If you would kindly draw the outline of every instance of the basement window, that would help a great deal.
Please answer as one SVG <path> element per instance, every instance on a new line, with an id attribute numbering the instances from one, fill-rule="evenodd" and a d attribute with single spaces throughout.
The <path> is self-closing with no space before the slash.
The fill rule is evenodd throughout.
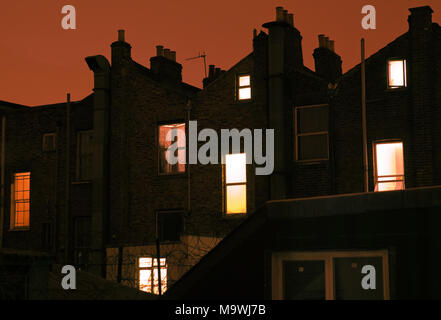
<path id="1" fill-rule="evenodd" d="M 296 107 L 294 112 L 295 156 L 295 160 L 307 162 L 312 161 L 328 160 L 329 156 L 328 125 L 328 105 L 325 104 L 321 105 L 316 105 Z"/>
<path id="2" fill-rule="evenodd" d="M 155 294 L 159 295 L 159 283 L 157 258 L 147 257 L 140 257 L 138 262 L 139 274 L 139 289 L 146 292 Z M 163 294 L 167 289 L 167 267 L 166 258 L 160 258 L 161 287 L 161 293 Z"/>
<path id="3" fill-rule="evenodd" d="M 236 154 L 227 154 L 225 164 L 225 206 L 227 214 L 238 214 L 247 212 L 247 202 L 246 163 L 246 153 L 238 153 Z"/>
<path id="4" fill-rule="evenodd" d="M 398 60 L 389 60 L 388 63 L 388 86 L 390 89 L 403 88 L 407 86 L 407 81 L 406 60 L 402 59 Z"/>
<path id="5" fill-rule="evenodd" d="M 374 178 L 375 182 L 375 191 L 382 191 L 403 190 L 405 187 L 404 171 L 403 148 L 403 142 L 379 142 L 374 144 L 375 164 L 375 174 Z"/>
<path id="6" fill-rule="evenodd" d="M 159 140 L 158 144 L 159 158 L 159 174 L 173 174 L 185 172 L 186 152 L 185 123 L 177 123 L 175 124 L 165 124 L 159 126 Z"/>
<path id="7" fill-rule="evenodd" d="M 31 172 L 23 172 L 21 173 L 15 173 L 13 178 L 13 182 L 11 185 L 11 217 L 10 226 L 11 230 L 18 229 L 26 229 L 30 227 L 30 180 Z"/>
<path id="8" fill-rule="evenodd" d="M 242 101 L 243 100 L 250 100 L 251 98 L 251 79 L 250 75 L 241 75 L 239 76 L 238 77 L 238 100 Z"/>

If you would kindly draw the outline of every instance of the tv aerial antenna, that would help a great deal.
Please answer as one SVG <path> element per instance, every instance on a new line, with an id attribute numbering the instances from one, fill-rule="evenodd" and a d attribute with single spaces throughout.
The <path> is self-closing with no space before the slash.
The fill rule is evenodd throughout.
<path id="1" fill-rule="evenodd" d="M 185 61 L 193 60 L 203 58 L 204 68 L 204 72 L 205 78 L 207 77 L 206 66 L 206 55 L 205 50 L 204 52 L 200 52 L 199 51 L 198 56 L 193 57 L 185 59 Z"/>

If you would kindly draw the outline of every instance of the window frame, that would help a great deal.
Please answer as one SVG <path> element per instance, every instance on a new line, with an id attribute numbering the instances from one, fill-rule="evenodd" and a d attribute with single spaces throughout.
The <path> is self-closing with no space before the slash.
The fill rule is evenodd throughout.
<path id="1" fill-rule="evenodd" d="M 294 106 L 294 161 L 298 163 L 303 163 L 303 164 L 319 162 L 324 161 L 329 161 L 330 156 L 329 133 L 329 104 L 324 103 L 324 104 L 305 105 L 299 106 Z M 303 109 L 314 108 L 319 107 L 328 107 L 328 131 L 320 131 L 312 133 L 308 133 L 298 134 L 298 110 Z M 305 159 L 299 159 L 299 137 L 308 136 L 313 136 L 316 135 L 326 135 L 327 139 L 327 158 Z"/>
<path id="2" fill-rule="evenodd" d="M 50 132 L 48 133 L 44 133 L 42 136 L 42 151 L 45 152 L 55 152 L 56 150 L 57 143 L 56 140 L 57 136 L 55 132 Z M 52 149 L 48 149 L 44 146 L 46 146 L 45 141 L 49 136 L 53 136 L 53 144 Z"/>
<path id="3" fill-rule="evenodd" d="M 157 122 L 156 125 L 156 139 L 155 139 L 157 151 L 157 172 L 158 176 L 178 176 L 187 174 L 188 156 L 188 122 L 184 120 L 179 120 L 175 121 L 165 121 Z M 177 124 L 184 124 L 185 126 L 185 154 L 186 162 L 184 166 L 184 171 L 180 172 L 171 172 L 169 173 L 165 172 L 161 172 L 160 166 L 161 160 L 161 149 L 159 141 L 160 133 L 160 127 L 166 125 L 175 125 Z M 180 149 L 178 146 L 178 150 Z"/>
<path id="4" fill-rule="evenodd" d="M 10 197 L 10 226 L 9 231 L 29 231 L 31 223 L 31 188 L 32 190 L 31 181 L 31 171 L 17 171 L 12 174 L 11 192 Z M 16 176 L 18 174 L 29 174 L 29 198 L 26 200 L 29 204 L 29 209 L 27 213 L 28 217 L 28 225 L 22 226 L 16 226 L 16 206 L 17 202 L 15 198 L 15 194 Z"/>
<path id="5" fill-rule="evenodd" d="M 235 97 L 236 103 L 249 103 L 253 101 L 253 94 L 254 90 L 253 85 L 253 76 L 251 72 L 242 72 L 236 74 L 235 83 Z M 240 99 L 239 90 L 243 88 L 250 88 L 250 98 L 246 99 Z M 249 76 L 250 78 L 250 84 L 247 86 L 240 86 L 240 78 L 245 76 Z"/>
<path id="6" fill-rule="evenodd" d="M 235 217 L 242 217 L 248 214 L 249 210 L 248 205 L 248 170 L 246 160 L 245 163 L 245 182 L 241 182 L 229 183 L 227 185 L 226 178 L 226 166 L 227 168 L 226 156 L 231 154 L 224 155 L 224 161 L 222 165 L 222 199 L 223 197 L 222 204 L 222 210 L 223 216 L 228 218 Z M 237 213 L 227 213 L 227 187 L 236 185 L 245 185 L 245 212 Z M 244 154 L 246 159 L 246 152 L 239 152 L 238 154 Z"/>
<path id="7" fill-rule="evenodd" d="M 271 264 L 272 268 L 271 272 L 272 290 L 271 292 L 272 300 L 283 300 L 284 285 L 283 280 L 283 261 L 296 261 L 300 260 L 315 261 L 325 261 L 325 300 L 335 300 L 334 268 L 334 264 L 333 260 L 336 258 L 352 258 L 375 257 L 382 257 L 383 285 L 383 296 L 384 300 L 390 300 L 390 286 L 389 263 L 389 252 L 386 248 L 380 250 L 372 250 L 330 251 L 309 251 L 273 252 L 271 256 Z"/>
<path id="8" fill-rule="evenodd" d="M 408 82 L 407 75 L 408 77 L 407 66 L 407 59 L 403 57 L 393 57 L 387 59 L 386 68 L 388 69 L 386 70 L 387 76 L 387 90 L 393 91 L 406 89 L 408 86 Z M 389 69 L 389 63 L 393 61 L 402 61 L 404 64 L 404 69 L 403 67 L 404 73 L 404 85 L 400 86 L 391 86 L 390 83 L 390 78 L 391 80 Z"/>
<path id="9" fill-rule="evenodd" d="M 77 142 L 76 171 L 76 179 L 77 181 L 90 182 L 93 180 L 93 173 L 90 179 L 85 179 L 81 177 L 81 145 L 81 134 L 92 133 L 92 139 L 94 139 L 94 130 L 92 129 L 89 129 L 85 130 L 81 130 L 77 131 Z M 91 155 L 92 157 L 91 172 L 93 172 L 93 148 L 93 143 L 91 149 L 92 147 Z"/>
<path id="10" fill-rule="evenodd" d="M 159 267 L 154 265 L 154 261 L 158 258 L 150 254 L 146 254 L 144 255 L 138 255 L 136 260 L 137 262 L 137 284 L 138 290 L 146 292 L 152 294 L 159 295 L 159 280 L 158 283 L 158 294 L 154 293 L 155 283 L 154 274 L 154 270 Z M 166 272 L 165 280 L 166 290 L 164 290 L 163 282 L 160 274 L 158 280 L 161 279 L 161 295 L 164 295 L 165 291 L 167 291 L 169 282 L 169 266 L 167 262 L 167 257 L 161 256 L 159 262 L 161 266 L 161 272 L 163 269 L 167 271 Z M 140 275 L 142 270 L 151 270 L 151 291 L 146 291 L 141 289 L 141 285 L 140 283 L 141 279 Z M 140 267 L 140 258 L 150 258 L 152 262 L 152 267 Z M 165 259 L 164 266 L 161 265 L 161 260 Z"/>
<path id="11" fill-rule="evenodd" d="M 404 144 L 403 140 L 399 139 L 385 139 L 383 140 L 376 140 L 372 142 L 373 152 L 373 176 L 374 188 L 374 192 L 400 191 L 404 190 L 406 189 L 405 176 L 406 176 L 405 171 L 406 166 L 405 165 L 405 159 Z M 402 176 L 403 188 L 404 189 L 392 190 L 380 191 L 376 191 L 379 176 L 377 170 L 378 170 L 377 161 L 377 150 L 376 146 L 379 144 L 391 144 L 393 143 L 401 143 L 402 145 L 403 157 L 403 169 L 404 173 Z M 402 175 L 391 175 L 393 176 L 380 176 L 383 177 L 397 177 Z M 402 180 L 394 180 L 396 181 L 395 182 L 399 182 Z M 394 182 L 394 181 L 390 181 L 390 182 Z"/>

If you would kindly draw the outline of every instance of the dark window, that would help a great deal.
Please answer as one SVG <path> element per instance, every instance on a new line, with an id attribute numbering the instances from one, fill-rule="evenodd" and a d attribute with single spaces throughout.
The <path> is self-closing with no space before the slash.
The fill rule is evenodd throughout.
<path id="1" fill-rule="evenodd" d="M 183 216 L 182 212 L 159 212 L 157 218 L 158 237 L 161 242 L 175 242 L 180 241 L 180 237 L 183 230 Z"/>
<path id="2" fill-rule="evenodd" d="M 284 261 L 283 265 L 284 283 L 284 299 L 291 300 L 325 300 L 325 261 L 322 261 Z"/>
<path id="3" fill-rule="evenodd" d="M 375 300 L 380 300 L 384 299 L 383 278 L 383 261 L 382 257 L 346 257 L 344 258 L 334 258 L 335 295 L 335 299 L 345 299 L 368 300 L 372 299 Z M 361 272 L 363 267 L 368 265 L 375 268 L 375 290 L 370 289 L 368 290 L 363 289 L 360 284 L 364 274 Z"/>
<path id="4" fill-rule="evenodd" d="M 296 144 L 295 151 L 295 159 L 299 161 L 327 160 L 329 156 L 328 147 L 328 105 L 316 105 L 315 106 L 297 107 L 295 110 L 295 140 Z"/>
<path id="5" fill-rule="evenodd" d="M 74 220 L 74 264 L 80 268 L 87 268 L 88 261 L 89 257 L 91 233 L 90 225 L 91 223 L 91 217 L 75 217 Z"/>
<path id="6" fill-rule="evenodd" d="M 43 135 L 42 148 L 44 152 L 46 152 L 55 151 L 56 147 L 56 134 L 54 133 L 47 133 Z"/>
<path id="7" fill-rule="evenodd" d="M 87 131 L 82 131 L 78 132 L 78 153 L 77 160 L 78 158 L 77 171 L 77 178 L 80 180 L 92 180 L 93 150 L 93 133 L 92 129 Z"/>

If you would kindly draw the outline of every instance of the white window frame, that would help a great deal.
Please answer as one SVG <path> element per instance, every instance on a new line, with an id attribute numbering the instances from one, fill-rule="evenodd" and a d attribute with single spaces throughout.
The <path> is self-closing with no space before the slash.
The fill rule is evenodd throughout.
<path id="1" fill-rule="evenodd" d="M 238 74 L 237 77 L 237 93 L 236 91 L 237 97 L 237 101 L 242 102 L 248 102 L 252 100 L 253 95 L 252 82 L 252 78 L 250 73 L 245 73 L 241 74 Z M 245 89 L 248 88 L 250 89 L 250 98 L 240 98 L 240 89 Z M 243 86 L 240 85 L 240 78 L 242 77 L 249 77 L 249 85 Z"/>
<path id="2" fill-rule="evenodd" d="M 404 190 L 406 189 L 405 184 L 405 168 L 404 147 L 404 143 L 402 140 L 396 139 L 392 139 L 394 140 L 381 140 L 373 141 L 373 156 L 374 178 L 374 191 L 377 192 L 388 192 L 386 191 L 376 191 L 378 182 L 379 183 L 392 182 L 403 182 L 403 189 L 400 190 Z M 377 170 L 378 168 L 377 161 L 377 145 L 382 144 L 391 144 L 393 143 L 400 143 L 402 144 L 403 156 L 403 166 L 404 174 L 402 175 L 378 176 Z M 388 177 L 393 178 L 391 177 L 396 177 L 397 179 L 396 180 L 384 181 L 378 181 L 379 178 L 390 178 Z M 397 190 L 389 190 L 392 191 L 399 191 Z M 402 177 L 402 180 L 398 179 Z"/>
<path id="3" fill-rule="evenodd" d="M 388 89 L 393 90 L 407 87 L 407 60 L 403 58 L 391 58 L 387 60 L 387 87 Z M 403 62 L 403 72 L 404 72 L 403 76 L 404 84 L 399 86 L 391 86 L 390 83 L 390 77 L 391 79 L 390 70 L 390 66 L 389 68 L 390 62 L 394 62 L 395 61 L 399 61 Z"/>
<path id="4" fill-rule="evenodd" d="M 155 270 L 158 270 L 158 265 L 153 262 L 157 261 L 157 258 L 152 256 L 146 255 L 142 255 L 144 256 L 138 256 L 137 260 L 137 268 L 138 272 L 137 273 L 138 277 L 137 281 L 139 290 L 153 294 L 157 293 L 154 293 L 155 285 L 155 277 L 154 279 Z M 168 267 L 167 260 L 165 257 L 161 257 L 160 260 L 161 267 L 161 271 L 166 269 L 166 275 L 165 280 L 162 280 L 160 274 L 158 277 L 161 281 L 161 294 L 164 294 L 168 287 Z M 141 289 L 140 278 L 141 270 L 149 270 L 151 271 L 150 275 L 151 279 L 151 286 L 150 291 L 148 290 L 146 291 Z M 150 258 L 151 260 L 151 267 L 140 267 L 140 259 L 144 259 L 142 258 Z M 158 282 L 158 293 L 159 291 L 159 280 Z M 165 282 L 165 291 L 163 285 Z M 162 260 L 164 260 L 164 264 L 162 264 Z"/>
<path id="5" fill-rule="evenodd" d="M 247 214 L 248 210 L 248 184 L 247 165 L 245 161 L 245 181 L 243 182 L 227 183 L 226 180 L 227 177 L 226 172 L 227 167 L 226 156 L 228 155 L 225 155 L 224 164 L 222 165 L 223 169 L 223 180 L 222 178 L 223 186 L 223 211 L 224 215 L 229 217 L 232 216 L 239 216 Z M 228 208 L 227 203 L 228 199 L 227 198 L 227 187 L 230 186 L 234 186 L 236 185 L 244 185 L 245 187 L 245 212 L 232 213 L 228 213 L 227 208 Z M 241 153 L 239 154 L 244 154 L 246 158 L 246 153 Z"/>
<path id="6" fill-rule="evenodd" d="M 340 258 L 381 257 L 383 263 L 382 267 L 383 275 L 383 294 L 384 300 L 390 300 L 389 275 L 389 265 L 388 250 L 376 250 L 374 251 L 334 251 L 312 252 L 303 251 L 299 252 L 274 252 L 272 255 L 272 300 L 283 300 L 283 291 L 284 287 L 283 278 L 283 261 L 295 261 L 299 260 L 304 261 L 325 261 L 325 300 L 335 300 L 334 273 L 334 267 L 333 258 Z"/>
<path id="7" fill-rule="evenodd" d="M 302 109 L 321 107 L 328 107 L 328 123 L 329 121 L 329 104 L 315 104 L 317 105 L 297 106 L 294 107 L 294 118 L 295 152 L 295 161 L 300 163 L 304 162 L 329 161 L 329 127 L 327 131 L 321 131 L 309 133 L 298 133 L 298 111 Z M 327 139 L 327 158 L 305 159 L 299 159 L 299 137 L 306 136 L 312 136 L 315 135 L 326 135 Z"/>

